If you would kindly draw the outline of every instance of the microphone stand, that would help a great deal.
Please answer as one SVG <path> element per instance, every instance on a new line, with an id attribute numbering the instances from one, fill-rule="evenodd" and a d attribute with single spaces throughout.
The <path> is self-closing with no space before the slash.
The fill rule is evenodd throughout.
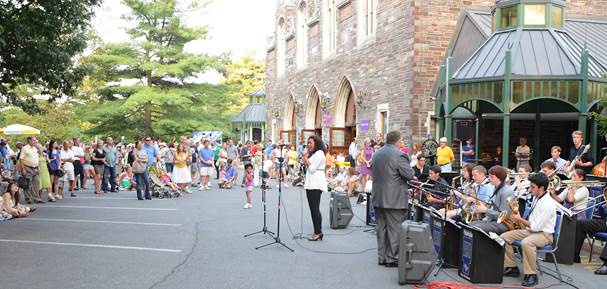
<path id="1" fill-rule="evenodd" d="M 261 230 L 248 234 L 244 235 L 245 238 L 254 235 L 261 233 L 266 234 L 272 236 L 276 233 L 268 230 L 266 220 L 267 216 L 266 203 L 266 193 L 267 185 L 265 179 L 266 178 L 262 178 L 262 193 L 263 213 L 263 226 Z"/>
<path id="2" fill-rule="evenodd" d="M 281 214 L 280 214 L 282 202 L 282 183 L 283 173 L 282 175 L 284 159 L 283 154 L 283 149 L 285 145 L 280 145 L 280 157 L 278 157 L 279 165 L 279 178 L 278 183 L 279 181 L 278 194 L 278 203 L 277 226 L 277 233 L 273 237 L 274 241 L 260 246 L 255 248 L 257 250 L 274 244 L 278 244 L 288 249 L 289 251 L 294 252 L 294 250 L 289 247 L 281 241 L 280 236 L 280 226 Z"/>

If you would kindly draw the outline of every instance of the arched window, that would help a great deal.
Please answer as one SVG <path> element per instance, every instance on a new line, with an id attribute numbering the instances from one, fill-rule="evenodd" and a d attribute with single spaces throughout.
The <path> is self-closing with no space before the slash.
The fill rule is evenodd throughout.
<path id="1" fill-rule="evenodd" d="M 336 50 L 336 43 L 337 21 L 337 8 L 334 0 L 323 0 L 322 10 L 323 50 L 323 58 L 326 58 L 334 54 Z"/>
<path id="2" fill-rule="evenodd" d="M 303 69 L 307 65 L 308 51 L 308 47 L 307 14 L 307 5 L 305 1 L 302 1 L 297 11 L 297 36 L 296 40 L 297 44 L 297 56 L 296 60 L 298 69 Z"/>
<path id="3" fill-rule="evenodd" d="M 377 12 L 378 0 L 359 0 L 357 8 L 358 22 L 358 39 L 357 41 L 359 44 L 365 41 L 366 39 L 375 34 L 377 26 Z"/>
<path id="4" fill-rule="evenodd" d="M 276 73 L 277 77 L 283 76 L 285 72 L 285 27 L 284 18 L 280 18 L 277 26 L 276 47 Z"/>

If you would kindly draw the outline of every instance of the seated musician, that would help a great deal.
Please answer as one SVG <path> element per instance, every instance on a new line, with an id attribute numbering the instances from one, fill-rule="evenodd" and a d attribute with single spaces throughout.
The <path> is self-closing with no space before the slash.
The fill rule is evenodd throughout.
<path id="1" fill-rule="evenodd" d="M 426 194 L 426 206 L 431 207 L 438 209 L 444 207 L 444 199 L 441 198 L 441 196 L 435 194 L 445 193 L 445 196 L 449 190 L 449 185 L 446 180 L 441 177 L 441 166 L 435 165 L 429 168 L 429 184 L 424 186 L 424 187 L 433 191 L 435 195 L 430 194 Z"/>
<path id="2" fill-rule="evenodd" d="M 414 167 L 413 168 L 414 174 L 415 176 L 418 180 L 423 182 L 427 180 L 429 173 L 429 168 L 427 164 L 426 163 L 426 157 L 421 154 L 420 154 L 416 157 L 417 161 Z"/>
<path id="3" fill-rule="evenodd" d="M 590 235 L 591 236 L 599 232 L 607 232 L 607 224 L 605 218 L 600 219 L 590 219 L 578 220 L 576 224 L 576 242 L 574 262 L 577 263 L 581 263 L 580 256 L 580 252 L 584 242 L 587 236 Z M 600 258 L 603 261 L 603 265 L 601 267 L 594 271 L 595 274 L 600 275 L 607 275 L 607 246 L 604 246 L 601 253 Z M 607 207 L 603 204 L 603 208 Z"/>
<path id="4" fill-rule="evenodd" d="M 557 170 L 555 163 L 551 161 L 546 161 L 541 164 L 541 172 L 545 174 L 549 179 L 549 185 L 547 191 L 554 190 L 554 193 L 558 195 L 562 192 L 563 188 L 554 188 L 553 184 L 558 177 L 556 173 L 556 168 Z"/>
<path id="5" fill-rule="evenodd" d="M 527 203 L 531 201 L 529 195 L 528 195 L 530 183 L 528 177 L 532 170 L 531 166 L 525 164 L 520 166 L 518 170 L 518 175 L 515 176 L 514 181 L 511 186 L 515 196 L 519 202 L 519 211 L 520 215 L 524 215 Z"/>
<path id="6" fill-rule="evenodd" d="M 478 202 L 475 211 L 476 214 L 484 214 L 483 220 L 471 222 L 470 226 L 474 226 L 488 233 L 493 232 L 498 235 L 503 233 L 508 230 L 507 226 L 503 223 L 497 223 L 497 220 L 501 212 L 509 210 L 509 207 L 507 199 L 513 197 L 514 195 L 511 188 L 507 185 L 505 181 L 507 177 L 508 171 L 506 168 L 497 165 L 490 168 L 489 173 L 489 181 L 495 188 L 490 199 L 484 202 Z"/>
<path id="7" fill-rule="evenodd" d="M 476 200 L 472 197 L 476 197 L 482 201 L 489 201 L 495 189 L 495 187 L 491 184 L 487 178 L 487 171 L 485 167 L 479 165 L 472 168 L 472 174 L 473 184 L 471 184 L 471 188 L 473 189 L 474 195 L 467 198 L 467 203 L 474 203 Z M 457 196 L 464 199 L 465 199 L 465 196 Z"/>
<path id="8" fill-rule="evenodd" d="M 461 209 L 463 206 L 469 204 L 469 199 L 470 191 L 474 182 L 472 176 L 472 170 L 475 165 L 469 164 L 465 164 L 462 169 L 460 181 L 460 185 L 455 185 L 457 189 L 452 190 L 453 195 L 457 197 L 457 204 L 459 207 L 458 209 L 452 210 L 447 211 L 447 218 L 456 219 L 460 219 Z M 439 211 L 439 215 L 443 216 L 444 212 L 444 208 Z"/>
<path id="9" fill-rule="evenodd" d="M 557 202 L 562 203 L 574 213 L 579 212 L 585 210 L 588 202 L 589 195 L 589 191 L 587 187 L 583 185 L 569 185 L 566 189 L 562 190 L 560 194 L 557 195 L 554 188 L 550 188 L 549 191 L 551 195 Z M 572 178 L 573 181 L 578 182 L 584 181 L 586 178 L 585 170 L 581 169 L 575 169 Z M 578 218 L 582 218 L 582 215 L 578 215 Z"/>
<path id="10" fill-rule="evenodd" d="M 552 243 L 553 239 L 553 234 L 556 221 L 556 205 L 546 190 L 549 182 L 546 175 L 537 173 L 530 176 L 530 194 L 534 196 L 534 200 L 530 209 L 529 220 L 526 220 L 518 214 L 512 214 L 510 218 L 514 222 L 524 226 L 525 229 L 514 230 L 503 233 L 500 237 L 506 242 L 505 248 L 504 273 L 504 277 L 516 277 L 520 276 L 520 272 L 516 264 L 516 259 L 512 244 L 516 240 L 522 240 L 521 245 L 523 264 L 524 280 L 521 285 L 529 288 L 538 284 L 536 256 L 537 254 L 537 247 L 542 247 Z"/>

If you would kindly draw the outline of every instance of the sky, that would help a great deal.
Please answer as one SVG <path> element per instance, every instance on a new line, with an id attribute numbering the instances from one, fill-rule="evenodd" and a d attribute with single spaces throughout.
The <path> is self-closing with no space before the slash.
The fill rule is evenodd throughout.
<path id="1" fill-rule="evenodd" d="M 273 27 L 276 4 L 276 0 L 214 0 L 205 10 L 190 12 L 188 16 L 187 23 L 192 26 L 209 25 L 210 31 L 208 40 L 202 41 L 197 41 L 186 46 L 188 52 L 204 52 L 213 55 L 219 55 L 225 52 L 232 52 L 232 59 L 237 59 L 247 50 L 254 51 L 259 59 L 265 59 L 266 38 L 273 31 Z M 121 0 L 104 0 L 103 4 L 97 10 L 93 24 L 100 37 L 107 42 L 119 42 L 129 40 L 123 28 L 128 27 L 128 23 L 119 17 L 128 13 L 128 8 L 122 4 Z M 191 0 L 183 0 L 188 2 Z"/>

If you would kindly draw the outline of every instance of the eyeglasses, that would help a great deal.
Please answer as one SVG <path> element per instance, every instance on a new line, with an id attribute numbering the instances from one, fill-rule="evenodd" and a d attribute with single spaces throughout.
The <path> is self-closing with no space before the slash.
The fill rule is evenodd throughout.
<path id="1" fill-rule="evenodd" d="M 145 141 L 151 141 L 151 139 L 145 139 Z"/>

